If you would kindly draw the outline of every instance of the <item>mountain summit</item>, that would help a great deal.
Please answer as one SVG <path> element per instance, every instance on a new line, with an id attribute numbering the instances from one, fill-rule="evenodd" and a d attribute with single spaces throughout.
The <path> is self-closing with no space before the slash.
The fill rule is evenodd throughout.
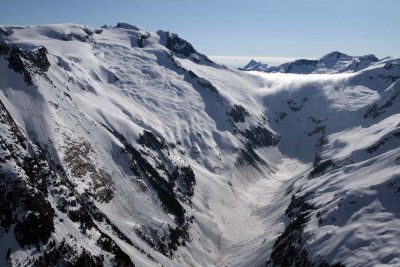
<path id="1" fill-rule="evenodd" d="M 249 71 L 253 71 L 251 70 L 258 71 L 267 71 L 268 69 L 268 65 L 260 62 L 258 62 L 252 59 L 247 65 L 242 68 L 240 68 L 240 70 Z"/>
<path id="2" fill-rule="evenodd" d="M 315 266 L 400 266 L 400 207 L 398 203 L 400 190 L 400 59 L 377 60 L 374 56 L 351 57 L 335 52 L 317 60 L 300 60 L 274 68 L 283 73 L 247 72 L 225 68 L 213 62 L 176 34 L 164 31 L 152 32 L 120 22 L 116 27 L 91 28 L 83 25 L 69 24 L 34 26 L 1 26 L 0 32 L 0 266 Z M 284 74 L 291 73 L 321 73 L 312 75 Z"/>

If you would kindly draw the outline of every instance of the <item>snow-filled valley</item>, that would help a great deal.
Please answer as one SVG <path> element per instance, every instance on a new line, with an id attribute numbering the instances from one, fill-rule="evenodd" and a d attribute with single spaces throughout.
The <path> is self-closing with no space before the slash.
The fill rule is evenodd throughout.
<path id="1" fill-rule="evenodd" d="M 190 43 L 169 32 L 152 32 L 121 22 L 117 26 L 94 29 L 82 25 L 66 24 L 21 27 L 0 26 L 0 266 L 340 266 L 400 266 L 400 60 L 391 58 L 355 57 L 333 53 L 314 63 L 312 70 L 301 61 L 268 71 L 255 69 L 235 70 L 218 65 L 194 49 Z"/>

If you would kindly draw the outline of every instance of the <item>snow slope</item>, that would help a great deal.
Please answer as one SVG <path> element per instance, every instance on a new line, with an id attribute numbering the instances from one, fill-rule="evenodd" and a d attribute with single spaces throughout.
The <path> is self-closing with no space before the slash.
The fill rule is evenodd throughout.
<path id="1" fill-rule="evenodd" d="M 120 23 L 115 27 L 92 29 L 83 25 L 69 24 L 17 27 L 7 26 L 0 27 L 0 156 L 0 215 L 0 265 L 24 266 L 73 265 L 85 264 L 112 266 L 280 266 L 315 264 L 341 264 L 352 266 L 399 265 L 399 210 L 398 206 L 400 170 L 399 60 L 387 59 L 351 73 L 308 75 L 236 71 L 220 66 L 195 50 L 191 44 L 168 32 L 151 33 L 131 25 Z M 340 72 L 346 68 L 326 59 L 325 67 Z"/>

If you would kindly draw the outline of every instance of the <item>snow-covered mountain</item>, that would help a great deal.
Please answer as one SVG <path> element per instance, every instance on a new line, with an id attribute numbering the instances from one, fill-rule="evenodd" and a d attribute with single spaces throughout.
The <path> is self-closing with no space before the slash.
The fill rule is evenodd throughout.
<path id="1" fill-rule="evenodd" d="M 18 27 L 2 26 L 0 32 L 0 266 L 314 266 L 353 266 L 400 265 L 400 82 L 400 60 L 392 59 L 358 65 L 348 74 L 341 55 L 324 57 L 324 68 L 347 73 L 301 75 L 284 73 L 244 72 L 221 67 L 194 49 L 190 43 L 169 32 L 149 32 L 131 25 L 120 23 L 115 27 L 92 28 L 73 24 Z"/>
<path id="2" fill-rule="evenodd" d="M 285 73 L 308 74 L 324 74 L 356 72 L 362 70 L 375 64 L 379 64 L 380 62 L 376 56 L 371 54 L 363 56 L 351 56 L 335 51 L 324 56 L 317 60 L 309 59 L 299 59 L 292 62 L 285 63 L 278 66 L 273 66 L 269 67 L 265 64 L 252 60 L 244 67 L 240 70 L 249 71 L 261 71 L 271 73 Z M 392 59 L 385 58 L 383 61 Z"/>
<path id="3" fill-rule="evenodd" d="M 258 61 L 256 61 L 252 59 L 247 65 L 242 68 L 238 68 L 241 70 L 246 71 L 267 71 L 269 69 L 268 64 L 263 63 Z"/>

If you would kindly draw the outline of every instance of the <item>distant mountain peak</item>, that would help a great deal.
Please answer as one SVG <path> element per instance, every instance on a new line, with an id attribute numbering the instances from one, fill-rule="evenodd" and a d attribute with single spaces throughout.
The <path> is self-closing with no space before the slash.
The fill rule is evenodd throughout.
<path id="1" fill-rule="evenodd" d="M 268 64 L 263 63 L 259 61 L 257 61 L 253 59 L 251 59 L 249 63 L 242 68 L 240 68 L 240 70 L 249 71 L 255 71 L 253 70 L 259 71 L 263 71 L 268 69 Z"/>
<path id="2" fill-rule="evenodd" d="M 337 59 L 341 57 L 350 57 L 350 56 L 344 53 L 337 51 L 333 51 L 323 56 L 321 59 L 324 58 L 335 58 Z"/>

